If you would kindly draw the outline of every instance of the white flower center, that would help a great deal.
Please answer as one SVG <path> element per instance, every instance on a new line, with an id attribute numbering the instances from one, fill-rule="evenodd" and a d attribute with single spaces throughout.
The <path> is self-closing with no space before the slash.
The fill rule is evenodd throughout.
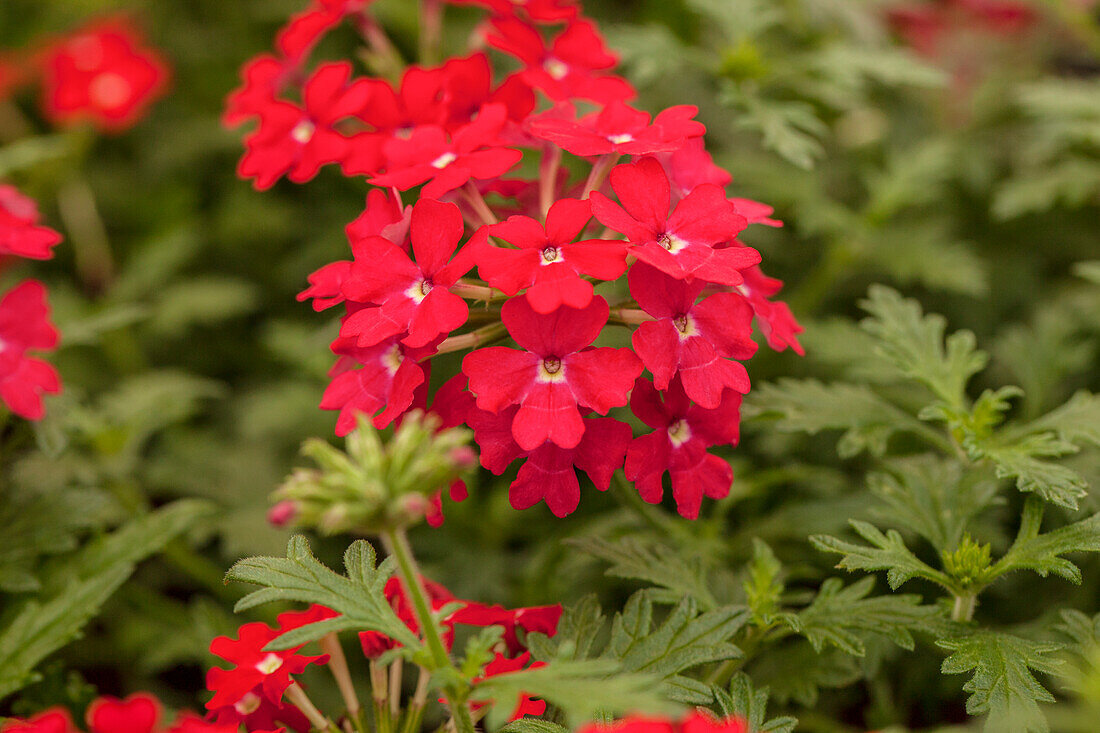
<path id="1" fill-rule="evenodd" d="M 311 140 L 316 130 L 315 124 L 308 120 L 301 120 L 292 130 L 290 134 L 293 139 L 300 144 L 306 144 Z"/>
<path id="2" fill-rule="evenodd" d="M 671 424 L 668 428 L 668 436 L 670 441 L 674 447 L 679 447 L 684 443 L 691 439 L 691 430 L 685 419 L 681 419 L 676 422 Z"/>
<path id="3" fill-rule="evenodd" d="M 556 357 L 545 357 L 539 365 L 539 373 L 538 380 L 542 382 L 563 382 L 565 379 L 565 373 L 564 366 L 560 358 Z"/>
<path id="4" fill-rule="evenodd" d="M 607 139 L 614 144 L 623 144 L 631 142 L 635 139 L 630 133 L 621 133 L 607 136 Z"/>
<path id="5" fill-rule="evenodd" d="M 112 109 L 123 106 L 130 100 L 133 91 L 131 83 L 115 72 L 104 72 L 95 76 L 89 86 L 89 95 L 91 99 L 99 108 Z"/>
<path id="6" fill-rule="evenodd" d="M 447 152 L 442 154 L 432 161 L 430 165 L 435 168 L 440 170 L 448 166 L 457 159 L 457 155 L 452 152 Z"/>
<path id="7" fill-rule="evenodd" d="M 404 359 L 399 345 L 395 344 L 381 356 L 381 362 L 391 376 L 397 372 Z"/>
<path id="8" fill-rule="evenodd" d="M 569 71 L 568 65 L 559 59 L 552 57 L 548 57 L 543 64 L 544 71 L 554 80 L 559 81 L 563 79 L 568 75 Z"/>
<path id="9" fill-rule="evenodd" d="M 252 692 L 248 692 L 234 705 L 234 709 L 241 715 L 248 715 L 254 712 L 259 708 L 261 701 L 259 696 Z"/>
<path id="10" fill-rule="evenodd" d="M 283 659 L 274 653 L 269 653 L 259 662 L 255 666 L 257 670 L 266 675 L 272 674 L 283 665 Z"/>
<path id="11" fill-rule="evenodd" d="M 561 252 L 560 248 L 552 246 L 547 246 L 542 249 L 540 253 L 541 261 L 541 265 L 547 265 L 561 260 Z"/>
<path id="12" fill-rule="evenodd" d="M 404 294 L 419 305 L 435 286 L 430 279 L 424 279 L 413 283 Z"/>
<path id="13" fill-rule="evenodd" d="M 684 341 L 694 336 L 698 333 L 694 320 L 689 314 L 680 314 L 672 320 L 679 334 L 679 340 Z"/>
<path id="14" fill-rule="evenodd" d="M 657 242 L 670 253 L 675 254 L 682 250 L 688 246 L 688 242 L 672 233 L 664 233 Z"/>

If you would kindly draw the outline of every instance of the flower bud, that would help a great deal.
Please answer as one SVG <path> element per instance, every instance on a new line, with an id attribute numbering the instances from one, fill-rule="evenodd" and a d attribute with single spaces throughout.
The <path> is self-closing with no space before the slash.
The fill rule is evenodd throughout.
<path id="1" fill-rule="evenodd" d="M 468 444 L 471 431 L 460 428 L 441 430 L 439 417 L 416 410 L 405 415 L 391 437 L 385 441 L 366 417 L 360 416 L 357 429 L 346 437 L 346 453 L 321 440 L 308 440 L 301 451 L 316 462 L 318 469 L 296 468 L 273 496 L 278 501 L 269 514 L 272 522 L 280 526 L 291 522 L 298 526 L 312 527 L 324 533 L 374 533 L 380 530 L 407 526 L 423 520 L 432 510 L 431 499 L 476 465 L 476 456 Z"/>

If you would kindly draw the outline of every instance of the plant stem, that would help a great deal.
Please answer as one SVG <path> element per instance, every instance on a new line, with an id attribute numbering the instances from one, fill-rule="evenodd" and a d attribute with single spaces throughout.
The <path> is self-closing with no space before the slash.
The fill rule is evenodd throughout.
<path id="1" fill-rule="evenodd" d="M 428 67 L 436 65 L 440 56 L 442 37 L 443 3 L 439 0 L 421 0 L 420 7 L 419 61 L 422 66 Z"/>
<path id="2" fill-rule="evenodd" d="M 331 658 L 328 667 L 333 675 L 345 704 L 347 715 L 358 723 L 361 707 L 342 647 L 335 632 L 324 635 L 320 641 L 321 650 Z"/>
<path id="3" fill-rule="evenodd" d="M 73 178 L 62 185 L 57 195 L 59 213 L 67 231 L 74 252 L 76 269 L 82 283 L 91 294 L 99 293 L 107 288 L 114 276 L 115 267 L 106 229 L 97 207 L 93 191 L 87 182 L 79 178 Z"/>
<path id="4" fill-rule="evenodd" d="M 500 340 L 507 336 L 507 331 L 502 322 L 495 322 L 476 330 L 465 334 L 449 337 L 440 344 L 435 355 L 475 348 Z"/>
<path id="5" fill-rule="evenodd" d="M 951 620 L 958 622 L 968 622 L 972 620 L 976 608 L 977 594 L 973 593 L 956 594 L 954 598 L 954 603 L 951 614 Z"/>
<path id="6" fill-rule="evenodd" d="M 375 733 L 393 733 L 393 724 L 389 713 L 388 698 L 388 681 L 386 669 L 372 659 L 369 664 L 375 727 Z"/>
<path id="7" fill-rule="evenodd" d="M 290 702 L 302 712 L 310 722 L 311 726 L 318 730 L 333 733 L 340 733 L 339 729 L 322 713 L 312 703 L 304 691 L 296 682 L 292 682 L 285 693 Z"/>
<path id="8" fill-rule="evenodd" d="M 584 189 L 581 198 L 584 199 L 588 198 L 591 193 L 601 187 L 608 174 L 618 161 L 621 156 L 616 153 L 609 153 L 600 157 L 593 166 L 585 183 Z"/>
<path id="9" fill-rule="evenodd" d="M 492 225 L 498 223 L 497 218 L 472 181 L 468 181 L 462 189 L 461 189 L 467 201 L 486 225 Z"/>
<path id="10" fill-rule="evenodd" d="M 558 174 L 562 158 L 562 149 L 554 145 L 548 145 L 544 147 L 543 154 L 540 164 L 539 193 L 541 215 L 544 221 L 554 201 L 557 187 Z"/>
<path id="11" fill-rule="evenodd" d="M 403 659 L 399 657 L 393 661 L 390 667 L 389 694 L 389 700 L 391 716 L 395 721 L 399 718 L 401 706 L 401 699 L 403 676 Z"/>
<path id="12" fill-rule="evenodd" d="M 498 291 L 491 287 L 474 284 L 460 279 L 458 282 L 451 286 L 450 291 L 456 295 L 465 299 L 470 299 L 484 301 L 489 301 L 496 295 Z"/>
<path id="13" fill-rule="evenodd" d="M 382 532 L 381 538 L 389 554 L 397 560 L 399 578 L 410 598 L 417 621 L 430 655 L 434 669 L 454 668 L 448 652 L 443 642 L 436 621 L 432 614 L 427 592 L 423 584 L 420 572 L 403 527 Z M 457 733 L 474 733 L 474 728 L 466 702 L 454 686 L 450 685 L 443 690 L 455 722 Z"/>

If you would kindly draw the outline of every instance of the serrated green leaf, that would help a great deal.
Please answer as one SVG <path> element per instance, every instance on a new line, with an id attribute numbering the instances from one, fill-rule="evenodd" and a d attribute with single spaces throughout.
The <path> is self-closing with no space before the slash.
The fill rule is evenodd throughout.
<path id="1" fill-rule="evenodd" d="M 1076 444 L 1089 443 L 1100 447 L 1100 396 L 1083 390 L 1074 394 L 1066 403 L 1019 430 L 1030 432 L 1041 432 L 1052 431 L 1059 439 Z"/>
<path id="2" fill-rule="evenodd" d="M 567 659 L 586 659 L 593 655 L 595 641 L 607 623 L 595 595 L 587 595 L 576 603 L 564 609 L 554 636 L 550 637 L 540 633 L 528 633 L 526 640 L 527 645 L 536 660 L 546 661 L 559 657 Z"/>
<path id="3" fill-rule="evenodd" d="M 525 717 L 518 720 L 513 721 L 501 728 L 499 733 L 571 733 L 565 727 L 551 721 L 529 717 Z"/>
<path id="4" fill-rule="evenodd" d="M 995 499 L 998 485 L 979 472 L 973 471 L 964 474 L 958 461 L 943 459 L 931 454 L 892 460 L 888 465 L 889 473 L 873 473 L 868 476 L 869 489 L 889 507 L 878 512 L 893 524 L 913 530 L 925 538 L 941 553 L 954 549 L 958 544 L 971 519 Z"/>
<path id="5" fill-rule="evenodd" d="M 783 716 L 766 720 L 769 691 L 767 687 L 755 688 L 750 678 L 743 672 L 739 672 L 731 678 L 729 690 L 715 689 L 715 698 L 723 717 L 737 716 L 748 723 L 748 733 L 792 733 L 797 723 L 797 719 L 790 716 Z"/>
<path id="6" fill-rule="evenodd" d="M 696 602 L 690 597 L 683 599 L 669 614 L 657 628 L 653 629 L 653 601 L 651 591 L 643 590 L 632 595 L 621 613 L 616 615 L 613 621 L 610 640 L 603 656 L 620 662 L 624 670 L 653 674 L 664 679 L 694 667 L 739 656 L 741 651 L 727 641 L 748 621 L 748 611 L 742 607 L 725 607 L 698 614 Z"/>
<path id="7" fill-rule="evenodd" d="M 1040 528 L 1043 513 L 1041 504 L 1035 500 L 1029 500 L 1025 505 L 1018 534 L 1011 548 L 993 567 L 993 573 L 997 576 L 1016 570 L 1029 569 L 1044 577 L 1051 573 L 1077 584 L 1081 583 L 1080 568 L 1060 555 L 1075 552 L 1100 552 L 1100 512 L 1086 519 L 1040 535 Z"/>
<path id="8" fill-rule="evenodd" d="M 769 546 L 762 539 L 754 538 L 753 543 L 754 550 L 752 559 L 747 567 L 747 576 L 743 584 L 747 602 L 755 624 L 763 627 L 771 624 L 781 609 L 780 603 L 785 586 L 781 579 L 782 567 Z"/>
<path id="9" fill-rule="evenodd" d="M 975 337 L 970 331 L 958 331 L 945 338 L 946 320 L 937 314 L 924 315 L 918 301 L 903 298 L 897 291 L 881 285 L 874 285 L 869 290 L 869 297 L 859 305 L 872 316 L 861 321 L 861 327 L 880 341 L 878 350 L 903 376 L 922 382 L 938 397 L 949 405 L 956 406 L 965 404 L 965 387 L 971 377 L 985 367 L 989 358 L 984 352 L 977 350 Z"/>
<path id="10" fill-rule="evenodd" d="M 273 650 L 289 648 L 336 630 L 377 631 L 393 639 L 413 652 L 421 646 L 418 638 L 398 617 L 384 595 L 384 586 L 393 572 L 393 563 L 390 559 L 375 567 L 376 555 L 374 549 L 364 540 L 355 541 L 345 552 L 344 561 L 348 576 L 337 574 L 316 559 L 304 537 L 295 535 L 288 543 L 286 558 L 257 557 L 240 560 L 228 571 L 226 579 L 266 586 L 243 597 L 236 606 L 237 612 L 276 600 L 286 600 L 323 605 L 342 615 L 302 629 L 313 629 L 317 636 L 295 631 L 289 643 L 285 633 L 266 647 Z"/>
<path id="11" fill-rule="evenodd" d="M 1049 727 L 1037 702 L 1054 702 L 1054 697 L 1033 677 L 1032 670 L 1048 673 L 1055 673 L 1062 661 L 1049 656 L 1061 648 L 1060 644 L 1033 641 L 998 632 L 980 631 L 969 636 L 937 640 L 937 645 L 952 652 L 943 662 L 940 670 L 945 674 L 957 674 L 973 671 L 974 675 L 962 688 L 971 694 L 965 706 L 970 715 L 988 714 L 984 727 L 986 733 L 999 733 L 1010 730 L 1025 733 L 1047 733 Z"/>
<path id="12" fill-rule="evenodd" d="M 482 701 L 515 701 L 523 694 L 544 699 L 558 707 L 564 714 L 571 727 L 591 719 L 600 711 L 615 715 L 630 712 L 657 714 L 672 714 L 679 710 L 677 705 L 666 700 L 658 691 L 657 678 L 652 675 L 623 671 L 613 660 L 582 660 L 578 661 L 553 661 L 542 667 L 489 677 L 474 684 L 470 699 Z M 509 702 L 494 705 L 489 717 L 489 727 L 499 726 L 512 712 L 514 705 Z"/>
<path id="13" fill-rule="evenodd" d="M 972 458 L 985 458 L 992 462 L 998 478 L 1014 478 L 1019 492 L 1033 493 L 1046 501 L 1074 510 L 1078 508 L 1078 499 L 1087 495 L 1088 484 L 1082 476 L 1066 466 L 1042 459 L 1061 456 L 1078 451 L 1075 445 L 1059 438 L 1052 432 L 1031 434 L 1011 443 L 1005 443 L 1000 439 L 993 439 L 970 447 Z"/>
<path id="14" fill-rule="evenodd" d="M 857 520 L 850 520 L 850 525 L 870 546 L 847 542 L 833 537 L 818 535 L 809 537 L 811 543 L 819 550 L 844 555 L 836 567 L 850 571 L 861 570 L 886 570 L 888 584 L 894 591 L 907 581 L 915 577 L 927 579 L 949 589 L 951 580 L 947 576 L 924 563 L 909 550 L 899 532 L 889 529 L 885 534 L 869 523 Z"/>
<path id="15" fill-rule="evenodd" d="M 799 638 L 795 641 L 776 646 L 754 659 L 749 671 L 753 679 L 770 687 L 773 699 L 783 704 L 793 700 L 806 707 L 812 707 L 817 704 L 820 689 L 840 688 L 851 684 L 862 677 L 858 659 L 834 647 L 829 647 L 819 653 L 804 639 Z"/>
<path id="16" fill-rule="evenodd" d="M 671 591 L 670 598 L 677 599 L 685 595 L 691 596 L 705 609 L 716 608 L 718 604 L 711 591 L 703 558 L 689 556 L 654 540 L 638 537 L 625 537 L 612 541 L 596 536 L 569 538 L 566 543 L 612 564 L 606 572 L 610 576 L 640 580 Z"/>
<path id="17" fill-rule="evenodd" d="M 920 606 L 920 597 L 915 595 L 899 595 L 867 597 L 874 586 L 874 578 L 868 577 L 845 587 L 839 579 L 832 578 L 825 580 L 810 606 L 799 613 L 796 631 L 807 639 L 818 653 L 827 645 L 831 645 L 855 656 L 862 656 L 867 652 L 859 633 L 869 633 L 885 637 L 900 647 L 910 650 L 915 646 L 911 630 L 922 628 L 926 620 L 940 613 L 935 606 Z"/>
<path id="18" fill-rule="evenodd" d="M 16 691 L 33 679 L 34 667 L 44 658 L 78 636 L 81 628 L 98 612 L 101 606 L 132 573 L 136 563 L 156 551 L 212 511 L 211 504 L 184 499 L 132 521 L 118 530 L 91 543 L 74 557 L 57 566 L 52 577 L 44 579 L 43 585 L 52 595 L 48 598 L 31 600 L 13 612 L 10 622 L 0 635 L 0 700 Z"/>
<path id="19" fill-rule="evenodd" d="M 911 416 L 882 399 L 866 386 L 842 383 L 824 384 L 815 380 L 780 379 L 778 383 L 758 386 L 744 399 L 743 414 L 746 418 L 778 417 L 772 427 L 783 432 L 805 432 L 812 435 L 824 430 L 846 430 L 838 444 L 838 451 L 842 457 L 851 457 L 865 450 L 878 457 L 886 452 L 888 440 L 897 431 L 920 430 L 924 427 Z"/>

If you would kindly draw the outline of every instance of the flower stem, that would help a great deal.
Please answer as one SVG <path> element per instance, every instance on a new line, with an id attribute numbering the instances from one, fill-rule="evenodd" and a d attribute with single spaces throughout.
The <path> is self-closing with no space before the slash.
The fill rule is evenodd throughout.
<path id="1" fill-rule="evenodd" d="M 601 187 L 608 174 L 618 161 L 621 156 L 616 153 L 609 153 L 600 157 L 593 166 L 585 183 L 584 189 L 581 198 L 584 199 L 588 198 L 591 193 Z"/>
<path id="2" fill-rule="evenodd" d="M 320 642 L 321 651 L 329 655 L 330 659 L 328 667 L 334 678 L 344 701 L 348 717 L 358 723 L 361 710 L 361 707 L 342 647 L 335 632 L 323 636 Z"/>
<path id="3" fill-rule="evenodd" d="M 420 7 L 419 61 L 422 66 L 428 67 L 436 65 L 440 56 L 442 37 L 443 3 L 439 0 L 421 0 Z"/>
<path id="4" fill-rule="evenodd" d="M 385 667 L 372 660 L 369 664 L 375 726 L 376 733 L 393 733 L 393 725 L 389 714 L 388 697 L 388 680 Z"/>
<path id="5" fill-rule="evenodd" d="M 468 181 L 463 188 L 462 191 L 467 201 L 486 225 L 492 225 L 498 223 L 498 219 L 493 212 L 476 186 L 472 181 Z"/>
<path id="6" fill-rule="evenodd" d="M 106 229 L 97 207 L 93 191 L 87 182 L 79 178 L 72 178 L 62 186 L 57 195 L 58 209 L 72 244 L 77 272 L 85 288 L 93 293 L 100 293 L 108 287 L 114 276 L 115 267 Z"/>
<path id="7" fill-rule="evenodd" d="M 310 722 L 311 726 L 315 729 L 332 733 L 340 733 L 339 729 L 322 713 L 317 709 L 297 682 L 292 682 L 286 690 L 286 696 L 290 702 L 302 712 Z"/>
<path id="8" fill-rule="evenodd" d="M 399 657 L 393 661 L 390 667 L 389 694 L 389 698 L 390 710 L 392 719 L 396 721 L 399 717 L 400 713 L 403 676 L 403 659 Z"/>
<path id="9" fill-rule="evenodd" d="M 381 538 L 389 554 L 396 559 L 400 580 L 410 598 L 417 621 L 432 661 L 433 669 L 454 668 L 431 611 L 427 593 L 422 581 L 420 572 L 403 527 L 382 532 Z M 443 691 L 455 722 L 457 733 L 476 733 L 464 697 L 455 685 L 448 685 Z"/>
<path id="10" fill-rule="evenodd" d="M 498 292 L 492 287 L 474 284 L 463 280 L 460 280 L 450 287 L 450 291 L 461 298 L 483 301 L 490 301 Z"/>
<path id="11" fill-rule="evenodd" d="M 562 149 L 554 145 L 546 145 L 544 150 L 540 165 L 539 189 L 540 211 L 544 221 L 554 201 L 557 187 L 558 174 L 562 158 Z"/>
<path id="12" fill-rule="evenodd" d="M 387 77 L 391 81 L 399 81 L 406 65 L 400 53 L 383 29 L 371 15 L 364 11 L 354 16 L 354 22 L 357 29 L 369 46 L 369 50 L 365 53 L 368 64 L 378 71 L 380 75 Z"/>
<path id="13" fill-rule="evenodd" d="M 976 609 L 977 593 L 956 594 L 951 614 L 951 620 L 958 622 L 968 622 L 972 620 Z"/>
<path id="14" fill-rule="evenodd" d="M 436 351 L 435 355 L 476 348 L 502 339 L 507 336 L 507 331 L 502 322 L 495 322 L 476 330 L 465 334 L 449 337 L 442 342 Z"/>

